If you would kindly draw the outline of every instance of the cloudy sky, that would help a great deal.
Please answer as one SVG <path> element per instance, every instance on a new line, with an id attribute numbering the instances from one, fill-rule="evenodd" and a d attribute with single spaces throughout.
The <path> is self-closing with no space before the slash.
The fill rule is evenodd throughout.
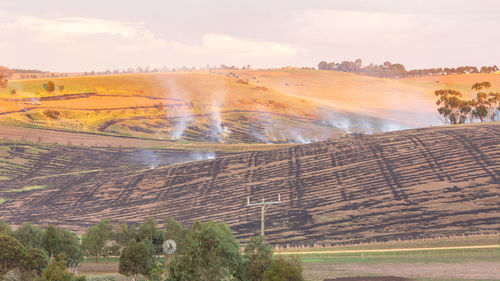
<path id="1" fill-rule="evenodd" d="M 255 67 L 314 66 L 321 60 L 336 61 L 362 59 L 365 64 L 372 62 L 380 64 L 387 60 L 404 64 L 408 69 L 427 67 L 500 64 L 500 0 L 415 0 L 411 1 L 391 0 L 331 0 L 319 1 L 272 0 L 232 1 L 218 0 L 148 0 L 128 1 L 99 0 L 71 1 L 48 0 L 42 1 L 0 0 L 0 64 L 15 68 L 32 68 L 55 71 L 79 71 L 117 69 L 140 66 L 161 67 L 220 65 L 251 65 Z"/>

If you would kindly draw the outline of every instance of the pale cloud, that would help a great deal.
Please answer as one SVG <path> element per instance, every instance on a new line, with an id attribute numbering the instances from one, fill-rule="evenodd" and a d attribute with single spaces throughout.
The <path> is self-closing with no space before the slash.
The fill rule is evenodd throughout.
<path id="1" fill-rule="evenodd" d="M 288 56 L 297 54 L 299 50 L 288 44 L 284 44 L 272 42 L 248 40 L 237 38 L 226 35 L 209 33 L 203 36 L 203 45 L 210 51 L 231 54 L 243 55 L 252 57 L 267 56 Z"/>
<path id="2" fill-rule="evenodd" d="M 404 64 L 408 68 L 433 67 L 455 67 L 461 65 L 484 65 L 499 64 L 500 56 L 497 50 L 500 40 L 498 35 L 500 4 L 498 0 L 432 0 L 423 1 L 369 0 L 330 1 L 326 0 L 271 0 L 237 1 L 225 0 L 209 1 L 199 0 L 165 1 L 160 0 L 122 1 L 118 7 L 113 1 L 91 0 L 81 2 L 59 1 L 57 5 L 49 5 L 42 1 L 1 0 L 0 5 L 0 24 L 1 52 L 10 55 L 2 57 L 0 63 L 15 67 L 35 68 L 58 71 L 74 71 L 97 70 L 138 66 L 166 66 L 243 65 L 250 64 L 255 67 L 314 66 L 321 60 L 336 61 L 362 59 L 364 63 L 382 63 L 387 60 Z"/>
<path id="3" fill-rule="evenodd" d="M 193 65 L 198 66 L 208 64 L 216 65 L 220 64 L 243 65 L 250 63 L 254 59 L 286 59 L 305 52 L 288 44 L 258 40 L 244 39 L 223 34 L 207 33 L 202 35 L 199 44 L 188 44 L 174 40 L 159 37 L 141 23 L 78 17 L 65 17 L 52 19 L 32 16 L 11 16 L 11 20 L 6 23 L 0 22 L 0 36 L 11 39 L 14 43 L 7 52 L 14 53 L 5 64 L 11 65 L 15 67 L 36 67 L 46 69 L 64 71 L 73 71 L 95 69 L 122 68 L 141 65 L 159 66 L 164 65 L 176 66 L 185 65 Z"/>
<path id="4" fill-rule="evenodd" d="M 38 30 L 44 32 L 62 36 L 68 33 L 79 33 L 96 34 L 105 33 L 113 35 L 120 35 L 127 38 L 136 37 L 140 32 L 140 28 L 138 24 L 133 25 L 131 24 L 127 24 L 117 21 L 90 18 L 70 17 L 51 19 L 46 19 L 37 17 L 25 16 L 21 16 L 11 25 L 15 28 Z"/>

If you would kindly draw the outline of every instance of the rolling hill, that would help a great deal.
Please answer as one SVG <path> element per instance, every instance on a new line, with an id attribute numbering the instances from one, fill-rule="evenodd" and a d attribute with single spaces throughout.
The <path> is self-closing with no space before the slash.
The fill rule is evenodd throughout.
<path id="1" fill-rule="evenodd" d="M 43 128 L 108 135 L 188 142 L 251 143 L 306 143 L 337 138 L 347 133 L 374 133 L 441 124 L 436 111 L 434 90 L 445 87 L 455 88 L 469 94 L 470 85 L 475 82 L 490 81 L 493 86 L 492 90 L 499 90 L 500 74 L 472 74 L 400 79 L 383 79 L 341 72 L 300 69 L 285 69 L 280 70 L 225 70 L 205 72 L 158 73 L 58 78 L 50 79 L 56 86 L 56 91 L 48 93 L 43 86 L 49 79 L 15 80 L 10 82 L 8 89 L 0 89 L 0 123 L 10 125 Z M 64 85 L 63 91 L 57 90 L 59 85 Z"/>
<path id="2" fill-rule="evenodd" d="M 139 150 L 129 148 L 52 146 L 37 144 L 3 142 L 1 148 L 0 217 L 12 224 L 31 222 L 42 225 L 55 224 L 81 232 L 88 226 L 106 218 L 119 222 L 139 223 L 148 216 L 153 216 L 163 223 L 169 215 L 187 225 L 195 221 L 211 219 L 228 222 L 237 238 L 244 240 L 260 230 L 259 209 L 246 207 L 246 198 L 250 196 L 251 201 L 274 200 L 280 193 L 283 203 L 267 210 L 267 235 L 274 244 L 299 244 L 319 242 L 339 243 L 388 240 L 463 234 L 497 232 L 500 228 L 500 123 L 496 123 L 426 128 L 368 135 L 355 135 L 333 140 L 270 150 L 211 156 L 217 158 L 191 162 L 185 162 L 193 159 L 166 162 L 185 152 L 163 149 Z"/>

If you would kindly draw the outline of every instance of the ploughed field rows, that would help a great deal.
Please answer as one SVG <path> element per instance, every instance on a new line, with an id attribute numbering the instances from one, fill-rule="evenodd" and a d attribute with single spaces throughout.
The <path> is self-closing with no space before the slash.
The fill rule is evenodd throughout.
<path id="1" fill-rule="evenodd" d="M 6 89 L 0 89 L 0 124 L 51 129 L 157 140 L 207 142 L 205 143 L 259 144 L 305 143 L 335 138 L 347 133 L 373 133 L 413 127 L 366 112 L 359 112 L 355 109 L 337 107 L 342 98 L 336 99 L 336 104 L 329 104 L 323 99 L 305 99 L 305 93 L 314 92 L 329 93 L 331 89 L 311 89 L 307 87 L 296 93 L 281 92 L 262 85 L 254 75 L 243 80 L 233 73 L 217 74 L 202 72 L 166 73 L 55 78 L 50 80 L 59 86 L 63 85 L 64 89 L 49 92 L 44 88 L 45 79 L 34 79 L 11 81 Z M 346 88 L 342 96 L 362 98 L 362 95 L 353 94 Z M 299 72 L 303 74 L 314 76 L 320 72 Z M 269 71 L 263 71 L 263 78 L 268 76 Z M 279 72 L 286 76 L 290 74 Z"/>
<path id="2" fill-rule="evenodd" d="M 140 222 L 148 216 L 154 216 L 162 223 L 170 215 L 187 225 L 194 221 L 212 219 L 229 223 L 238 238 L 245 239 L 258 233 L 260 226 L 260 207 L 246 207 L 246 197 L 250 196 L 252 202 L 275 200 L 280 192 L 283 203 L 272 207 L 266 212 L 266 234 L 274 243 L 353 242 L 417 238 L 441 235 L 494 232 L 500 228 L 500 123 L 476 125 L 437 127 L 353 137 L 274 150 L 243 153 L 220 157 L 215 159 L 149 169 L 113 167 L 89 173 L 69 173 L 51 177 L 19 178 L 2 182 L 1 197 L 7 200 L 0 206 L 0 216 L 11 223 L 33 222 L 41 224 L 53 223 L 80 231 L 103 218 L 109 218 L 118 222 Z M 45 188 L 14 192 L 8 191 L 15 186 L 45 186 Z"/>
<path id="3" fill-rule="evenodd" d="M 152 148 L 115 148 L 66 146 L 22 143 L 16 142 L 0 142 L 0 192 L 15 193 L 34 186 L 46 187 L 59 186 L 67 177 L 71 180 L 90 177 L 99 171 L 117 169 L 134 173 L 140 170 L 151 169 L 162 166 L 214 158 L 228 153 L 187 150 Z"/>
<path id="4" fill-rule="evenodd" d="M 211 113 L 170 117 L 165 115 L 147 116 L 139 116 L 108 121 L 98 128 L 100 132 L 118 135 L 131 135 L 144 138 L 159 137 L 170 140 L 181 140 L 198 142 L 225 143 L 266 143 L 270 144 L 289 143 L 306 143 L 340 137 L 346 134 L 345 130 L 323 120 L 318 120 L 311 118 L 277 113 L 258 111 L 232 110 L 221 112 L 217 115 Z M 376 128 L 382 120 L 372 118 L 370 125 Z M 354 128 L 351 130 L 364 132 L 366 128 Z M 352 120 L 358 116 L 351 116 Z"/>

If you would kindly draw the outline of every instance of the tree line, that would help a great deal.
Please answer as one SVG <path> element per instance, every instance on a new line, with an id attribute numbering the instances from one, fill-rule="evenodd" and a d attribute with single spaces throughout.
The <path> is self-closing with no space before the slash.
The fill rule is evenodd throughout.
<path id="1" fill-rule="evenodd" d="M 495 65 L 491 66 L 483 66 L 479 68 L 475 66 L 461 66 L 454 68 L 432 68 L 420 69 L 406 70 L 403 64 L 396 63 L 394 64 L 388 61 L 385 62 L 381 65 L 371 63 L 363 67 L 361 58 L 354 61 L 344 61 L 340 63 L 322 61 L 318 63 L 317 68 L 320 70 L 326 70 L 347 72 L 371 76 L 377 77 L 388 78 L 419 77 L 423 76 L 440 75 L 466 74 L 479 73 L 491 73 L 498 72 L 499 68 Z"/>
<path id="2" fill-rule="evenodd" d="M 436 104 L 439 106 L 438 111 L 442 118 L 443 124 L 459 124 L 472 123 L 476 121 L 484 122 L 487 121 L 495 121 L 500 111 L 500 93 L 496 92 L 486 92 L 491 86 L 490 82 L 485 81 L 480 83 L 474 83 L 470 89 L 476 92 L 476 98 L 468 100 L 462 99 L 463 94 L 458 91 L 450 89 L 444 89 L 436 90 L 435 94 L 438 98 Z"/>
<path id="3" fill-rule="evenodd" d="M 119 273 L 137 280 L 166 281 L 229 280 L 268 281 L 272 280 L 295 281 L 303 281 L 301 262 L 298 258 L 273 258 L 273 249 L 262 236 L 252 237 L 243 249 L 233 236 L 231 229 L 225 223 L 212 221 L 202 222 L 197 221 L 189 228 L 185 228 L 178 222 L 172 218 L 167 219 L 162 229 L 154 218 L 148 218 L 139 225 L 123 223 L 115 226 L 108 220 L 103 220 L 87 229 L 80 239 L 78 235 L 70 231 L 50 225 L 44 229 L 29 223 L 22 224 L 15 232 L 4 222 L 0 220 L 0 280 L 82 281 L 87 280 L 86 276 L 78 274 L 78 269 L 85 257 L 98 263 L 101 257 L 119 256 Z M 162 246 L 166 240 L 174 240 L 178 248 L 174 254 L 165 259 Z"/>

